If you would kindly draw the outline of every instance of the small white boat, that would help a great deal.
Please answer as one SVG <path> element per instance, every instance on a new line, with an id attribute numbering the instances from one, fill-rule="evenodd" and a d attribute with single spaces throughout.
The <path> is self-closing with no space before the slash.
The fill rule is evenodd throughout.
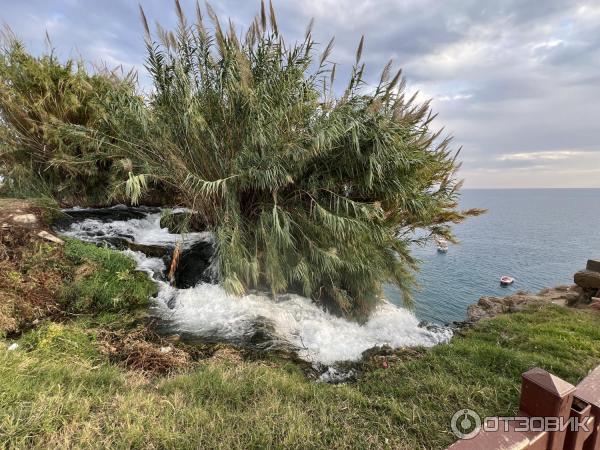
<path id="1" fill-rule="evenodd" d="M 504 286 L 507 286 L 513 284 L 515 280 L 512 277 L 508 276 L 502 276 L 500 279 L 500 284 Z"/>

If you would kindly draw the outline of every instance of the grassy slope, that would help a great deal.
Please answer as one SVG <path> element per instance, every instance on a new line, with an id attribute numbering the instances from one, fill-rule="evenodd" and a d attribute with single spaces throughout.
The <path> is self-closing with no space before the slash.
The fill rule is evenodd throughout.
<path id="1" fill-rule="evenodd" d="M 453 441 L 448 420 L 457 409 L 468 406 L 483 414 L 511 414 L 517 406 L 520 374 L 532 366 L 541 366 L 572 382 L 578 382 L 590 368 L 600 363 L 600 315 L 591 312 L 548 306 L 540 311 L 507 315 L 483 322 L 446 345 L 435 348 L 420 358 L 394 363 L 387 369 L 379 369 L 366 374 L 358 383 L 339 386 L 317 384 L 307 381 L 296 366 L 282 361 L 239 362 L 211 359 L 199 363 L 190 372 L 169 377 L 148 378 L 137 372 L 126 371 L 108 362 L 99 350 L 94 331 L 88 321 L 45 325 L 21 338 L 22 350 L 0 353 L 0 447 L 52 447 L 56 446 L 134 448 L 260 448 L 268 447 L 311 448 L 345 448 L 388 447 L 414 449 L 421 448 L 441 448 Z"/>
<path id="2" fill-rule="evenodd" d="M 43 242 L 26 230 L 21 233 L 13 231 L 11 237 L 19 237 L 7 243 L 0 241 L 0 337 L 26 329 L 35 321 L 49 316 L 54 317 L 102 311 L 117 313 L 130 311 L 147 305 L 148 298 L 156 292 L 156 286 L 146 276 L 136 270 L 134 262 L 118 252 L 73 240 L 67 240 L 63 247 Z"/>

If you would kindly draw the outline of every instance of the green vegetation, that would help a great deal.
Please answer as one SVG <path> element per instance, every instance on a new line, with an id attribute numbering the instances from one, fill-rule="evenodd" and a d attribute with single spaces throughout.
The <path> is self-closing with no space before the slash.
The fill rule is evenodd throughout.
<path id="1" fill-rule="evenodd" d="M 253 288 L 299 292 L 349 317 L 363 319 L 379 299 L 382 283 L 394 283 L 405 292 L 407 302 L 416 264 L 409 247 L 439 235 L 452 240 L 450 225 L 482 211 L 458 211 L 457 153 L 450 150 L 450 139 L 431 129 L 433 117 L 427 103 L 420 105 L 406 96 L 400 71 L 393 76 L 388 63 L 375 87 L 365 83 L 361 38 L 349 81 L 337 96 L 336 66 L 330 62 L 332 42 L 317 56 L 310 26 L 302 42 L 290 44 L 280 34 L 273 9 L 263 8 L 241 41 L 232 26 L 225 31 L 209 6 L 210 30 L 199 8 L 195 24 L 189 24 L 176 0 L 179 28 L 172 33 L 159 27 L 155 42 L 146 21 L 147 67 L 155 83 L 150 97 L 138 94 L 133 75 L 120 77 L 109 71 L 88 71 L 82 62 L 61 61 L 52 53 L 33 58 L 11 34 L 6 34 L 0 54 L 0 194 L 44 198 L 45 204 L 0 199 L 0 247 L 0 448 L 443 448 L 454 440 L 448 425 L 456 409 L 469 407 L 484 415 L 511 415 L 517 408 L 521 372 L 538 365 L 574 383 L 600 362 L 600 317 L 597 312 L 552 306 L 483 321 L 446 344 L 428 350 L 400 350 L 388 356 L 389 368 L 383 370 L 377 358 L 360 363 L 364 372 L 358 382 L 335 386 L 310 382 L 297 365 L 274 356 L 259 358 L 225 346 L 188 347 L 156 336 L 134 314 L 157 289 L 123 254 L 70 239 L 60 246 L 42 241 L 36 233 L 47 224 L 9 225 L 10 211 L 33 212 L 49 220 L 56 212 L 55 204 L 100 204 L 129 197 L 133 202 L 153 200 L 166 207 L 165 198 L 195 211 L 188 220 L 166 214 L 165 223 L 183 228 L 205 226 L 215 232 L 223 286 L 237 295 Z M 20 344 L 15 352 L 2 348 L 15 340 Z"/>
<path id="2" fill-rule="evenodd" d="M 116 312 L 124 310 L 130 310 L 147 305 L 149 297 L 156 294 L 157 289 L 153 282 L 149 280 L 146 274 L 136 271 L 134 261 L 122 254 L 106 248 L 101 248 L 74 240 L 68 240 L 64 252 L 66 259 L 78 267 L 74 274 L 73 279 L 66 280 L 60 296 L 60 301 L 67 306 L 70 311 L 77 312 Z"/>
<path id="3" fill-rule="evenodd" d="M 0 234 L 0 299 L 0 335 L 17 334 L 39 320 L 48 317 L 62 317 L 74 314 L 91 314 L 128 312 L 147 304 L 148 298 L 156 293 L 156 286 L 146 275 L 135 270 L 134 262 L 118 252 L 73 240 L 67 240 L 63 247 L 41 241 L 26 230 L 15 229 L 8 233 Z M 7 201 L 0 201 L 0 207 L 9 208 Z M 26 208 L 25 203 L 18 203 L 19 207 Z M 18 206 L 13 202 L 12 207 Z"/>
<path id="4" fill-rule="evenodd" d="M 6 195 L 25 197 L 45 195 L 70 204 L 102 203 L 107 201 L 110 192 L 108 188 L 127 176 L 127 161 L 117 160 L 105 150 L 113 144 L 112 140 L 104 137 L 107 131 L 103 127 L 106 110 L 102 102 L 112 95 L 134 95 L 135 88 L 133 74 L 122 79 L 107 70 L 90 73 L 86 70 L 84 62 L 69 60 L 61 62 L 53 51 L 40 57 L 31 56 L 7 28 L 2 34 L 0 53 L 0 175 L 6 177 L 6 182 L 2 189 Z M 105 133 L 91 140 L 85 134 L 90 130 Z"/>
<path id="5" fill-rule="evenodd" d="M 0 357 L 0 448 L 368 448 L 441 449 L 453 441 L 449 420 L 458 409 L 470 407 L 483 415 L 510 415 L 517 411 L 521 373 L 536 365 L 575 384 L 600 362 L 600 312 L 552 306 L 485 320 L 459 334 L 450 344 L 424 349 L 399 350 L 387 353 L 388 369 L 381 369 L 381 358 L 369 357 L 357 365 L 363 374 L 356 382 L 336 386 L 311 382 L 297 364 L 277 356 L 262 355 L 221 345 L 188 346 L 155 336 L 135 312 L 156 289 L 150 280 L 135 271 L 133 261 L 118 252 L 68 239 L 64 245 L 46 244 L 35 237 L 36 229 L 14 227 L 0 238 Z M 37 211 L 43 206 L 29 202 L 0 200 L 0 222 L 10 210 Z M 18 350 L 7 351 L 8 344 L 17 341 Z"/>
<path id="6" fill-rule="evenodd" d="M 5 177 L 1 192 L 14 196 L 48 195 L 62 204 L 97 205 L 130 199 L 168 206 L 175 203 L 194 209 L 194 227 L 215 231 L 222 284 L 230 293 L 241 294 L 256 288 L 276 293 L 296 291 L 349 318 L 364 319 L 382 297 L 381 284 L 392 283 L 401 289 L 409 306 L 414 271 L 419 266 L 409 251 L 412 244 L 439 236 L 452 239 L 450 225 L 481 211 L 458 211 L 457 153 L 450 148 L 450 138 L 431 128 L 433 116 L 427 102 L 419 104 L 405 92 L 402 72 L 392 73 L 392 62 L 385 66 L 376 85 L 367 84 L 362 59 L 364 40 L 360 40 L 350 78 L 343 88 L 335 79 L 336 65 L 330 61 L 333 39 L 319 55 L 309 27 L 302 42 L 288 43 L 280 33 L 272 6 L 263 8 L 241 39 L 232 25 L 225 30 L 210 5 L 206 7 L 211 24 L 206 26 L 199 6 L 195 23 L 187 22 L 178 0 L 174 1 L 180 24 L 173 32 L 158 26 L 155 41 L 142 10 L 148 55 L 146 67 L 155 83 L 150 95 L 139 94 L 135 74 L 118 76 L 116 71 L 86 69 L 84 62 L 62 61 L 51 51 L 40 57 L 31 56 L 11 33 L 6 31 L 0 51 L 0 176 Z M 415 229 L 424 230 L 415 239 Z"/>
<path id="7" fill-rule="evenodd" d="M 574 383 L 600 362 L 600 316 L 596 312 L 549 306 L 540 310 L 502 316 L 482 322 L 452 341 L 412 357 L 389 358 L 389 369 L 372 368 L 356 383 L 337 386 L 309 382 L 296 366 L 281 360 L 242 361 L 235 358 L 209 358 L 193 364 L 187 372 L 165 377 L 150 377 L 138 372 L 128 371 L 109 362 L 100 350 L 99 333 L 89 321 L 46 325 L 21 337 L 21 349 L 13 352 L 0 351 L 0 444 L 4 448 L 86 447 L 91 448 L 367 448 L 441 449 L 454 440 L 449 424 L 451 417 L 458 408 L 469 407 L 484 415 L 509 415 L 517 411 L 520 374 L 533 366 L 540 366 Z"/>
<path id="8" fill-rule="evenodd" d="M 309 28 L 302 43 L 287 43 L 278 29 L 274 10 L 264 8 L 240 40 L 234 27 L 224 30 L 212 9 L 208 7 L 212 28 L 206 27 L 199 8 L 195 24 L 190 24 L 176 1 L 179 25 L 173 33 L 158 27 L 158 41 L 153 38 L 142 10 L 148 53 L 147 68 L 155 84 L 148 108 L 138 99 L 125 99 L 112 105 L 109 127 L 130 144 L 121 147 L 135 166 L 126 186 L 134 202 L 153 182 L 170 188 L 216 232 L 222 285 L 231 293 L 242 294 L 252 288 L 268 289 L 274 293 L 296 291 L 350 317 L 364 318 L 381 297 L 381 283 L 394 283 L 402 289 L 408 302 L 415 262 L 409 251 L 415 227 L 450 238 L 448 223 L 457 222 L 480 211 L 457 212 L 456 161 L 448 141 L 429 128 L 433 117 L 427 103 L 419 105 L 405 94 L 401 73 L 391 74 L 391 63 L 385 67 L 378 83 L 371 91 L 363 80 L 362 40 L 343 96 L 334 94 L 335 64 L 329 63 L 332 41 L 319 56 Z"/>

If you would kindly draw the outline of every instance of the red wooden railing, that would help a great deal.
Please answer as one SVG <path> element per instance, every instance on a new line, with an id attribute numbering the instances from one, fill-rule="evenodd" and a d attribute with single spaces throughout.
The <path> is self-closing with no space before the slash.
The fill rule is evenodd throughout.
<path id="1" fill-rule="evenodd" d="M 542 369 L 535 368 L 523 374 L 519 413 L 514 421 L 494 420 L 495 424 L 499 424 L 498 431 L 493 431 L 496 427 L 484 427 L 474 438 L 460 440 L 448 448 L 454 450 L 594 450 L 600 450 L 600 366 L 592 372 L 576 387 Z M 529 418 L 529 424 L 533 424 L 537 419 L 540 426 L 529 427 L 529 431 L 521 431 L 526 427 L 522 418 Z M 568 423 L 580 423 L 579 427 L 563 426 Z M 542 418 L 550 418 L 551 422 L 545 421 L 542 426 Z M 557 425 L 548 427 L 548 423 Z"/>

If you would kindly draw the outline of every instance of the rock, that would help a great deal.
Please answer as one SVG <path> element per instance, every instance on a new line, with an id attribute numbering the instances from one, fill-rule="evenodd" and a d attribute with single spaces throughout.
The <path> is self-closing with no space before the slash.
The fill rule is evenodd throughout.
<path id="1" fill-rule="evenodd" d="M 583 288 L 579 286 L 575 285 L 570 290 L 572 297 L 567 297 L 567 304 L 570 306 L 576 306 L 582 304 L 587 304 L 590 302 L 596 291 L 596 289 L 590 288 Z M 574 296 L 577 295 L 577 298 Z"/>
<path id="2" fill-rule="evenodd" d="M 37 219 L 35 215 L 33 214 L 23 214 L 21 215 L 15 215 L 12 217 L 12 221 L 16 223 L 23 224 L 32 224 L 37 223 Z"/>
<path id="3" fill-rule="evenodd" d="M 582 300 L 582 294 L 572 291 L 574 292 L 567 292 L 565 295 L 565 300 L 567 305 L 572 306 L 578 303 Z"/>
<path id="4" fill-rule="evenodd" d="M 60 230 L 64 230 L 74 222 L 80 222 L 87 219 L 92 219 L 100 221 L 104 223 L 116 221 L 125 221 L 133 219 L 143 219 L 150 213 L 155 213 L 161 210 L 157 208 L 141 207 L 128 207 L 121 205 L 116 207 L 106 208 L 72 209 L 63 211 L 64 215 L 55 221 L 54 226 Z"/>
<path id="5" fill-rule="evenodd" d="M 206 226 L 200 221 L 197 213 L 183 212 L 172 212 L 161 217 L 160 222 L 160 227 L 168 229 L 169 233 L 178 234 L 185 232 L 199 232 L 206 231 Z"/>
<path id="6" fill-rule="evenodd" d="M 476 305 L 470 305 L 467 311 L 468 320 L 474 322 L 485 318 L 492 317 L 509 311 L 509 301 L 505 301 L 505 298 L 491 297 L 481 297 Z"/>
<path id="7" fill-rule="evenodd" d="M 44 230 L 41 231 L 37 233 L 37 235 L 42 238 L 48 241 L 53 242 L 59 244 L 65 244 L 63 240 Z"/>
<path id="8" fill-rule="evenodd" d="M 539 307 L 550 303 L 559 305 L 563 305 L 567 304 L 571 305 L 579 303 L 586 299 L 587 291 L 577 286 L 559 286 L 555 288 L 546 288 L 535 294 L 524 291 L 520 291 L 512 295 L 504 297 L 481 297 L 477 304 L 470 305 L 467 312 L 468 320 L 472 322 L 506 313 L 511 313 L 526 310 L 532 307 Z"/>
<path id="9" fill-rule="evenodd" d="M 600 310 L 600 298 L 594 297 L 593 296 L 592 301 L 590 304 L 590 308 L 597 310 Z"/>
<path id="10" fill-rule="evenodd" d="M 587 261 L 586 270 L 596 272 L 600 272 L 600 260 L 594 260 L 590 259 Z"/>
<path id="11" fill-rule="evenodd" d="M 210 273 L 208 269 L 215 251 L 213 244 L 207 241 L 200 241 L 195 243 L 188 249 L 184 249 L 181 254 L 174 276 L 174 286 L 178 288 L 183 289 L 195 286 L 200 282 L 212 283 L 216 282 L 214 275 Z"/>
<path id="12" fill-rule="evenodd" d="M 597 272 L 589 270 L 583 270 L 578 272 L 574 276 L 574 282 L 579 286 L 585 289 L 600 289 L 600 272 Z"/>
<path id="13" fill-rule="evenodd" d="M 157 245 L 141 244 L 125 240 L 127 248 L 133 251 L 138 251 L 143 253 L 147 256 L 152 257 L 162 258 L 168 255 L 173 249 L 163 246 Z"/>
<path id="14" fill-rule="evenodd" d="M 19 345 L 18 343 L 11 343 L 7 348 L 8 351 L 14 351 L 18 349 Z"/>
<path id="15" fill-rule="evenodd" d="M 157 245 L 137 243 L 123 237 L 110 236 L 102 240 L 103 241 L 120 250 L 127 250 L 138 251 L 150 257 L 164 258 L 171 255 L 172 247 Z"/>

